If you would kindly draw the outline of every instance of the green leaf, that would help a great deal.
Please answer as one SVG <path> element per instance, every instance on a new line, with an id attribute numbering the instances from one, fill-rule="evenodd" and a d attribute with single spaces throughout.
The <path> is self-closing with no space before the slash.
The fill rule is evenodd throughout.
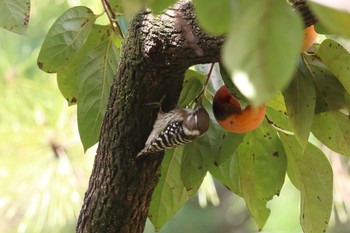
<path id="1" fill-rule="evenodd" d="M 121 2 L 121 7 L 123 15 L 126 16 L 127 19 L 131 19 L 136 13 L 145 8 L 146 8 L 146 1 L 142 0 L 117 0 L 117 2 Z M 112 0 L 114 1 L 116 0 Z"/>
<path id="2" fill-rule="evenodd" d="M 228 0 L 218 0 L 214 1 L 200 0 L 195 0 L 194 3 L 196 15 L 200 25 L 203 29 L 212 34 L 221 35 L 229 31 L 232 19 L 232 1 Z"/>
<path id="3" fill-rule="evenodd" d="M 207 172 L 212 161 L 212 155 L 210 151 L 210 144 L 208 134 L 205 135 L 190 143 L 185 145 L 181 162 L 181 172 L 180 172 L 183 183 L 188 190 L 197 190 L 200 186 Z"/>
<path id="4" fill-rule="evenodd" d="M 81 6 L 71 8 L 61 15 L 55 22 L 50 29 L 44 41 L 38 56 L 38 60 L 37 61 L 39 68 L 48 73 L 55 73 L 57 72 L 70 62 L 73 57 L 83 46 L 90 32 L 97 17 L 88 7 Z"/>
<path id="5" fill-rule="evenodd" d="M 218 166 L 223 163 L 229 158 L 233 156 L 235 151 L 240 143 L 243 141 L 244 134 L 235 134 L 218 129 L 219 126 L 215 126 L 211 123 L 209 128 L 208 133 L 191 143 L 186 145 L 184 149 L 181 165 L 181 178 L 185 186 L 189 190 L 197 190 L 202 183 L 203 179 L 210 167 L 214 166 Z"/>
<path id="6" fill-rule="evenodd" d="M 323 24 L 330 32 L 347 37 L 350 37 L 349 25 L 350 21 L 350 5 L 348 0 L 331 1 L 319 0 L 312 0 L 307 2 L 313 12 L 319 20 L 321 24 Z"/>
<path id="7" fill-rule="evenodd" d="M 342 109 L 344 106 L 344 96 L 347 95 L 345 89 L 339 81 L 334 75 L 317 57 L 313 56 L 309 56 L 304 54 L 303 56 L 308 65 L 312 73 L 312 76 L 316 93 L 316 107 L 315 112 L 317 113 L 326 111 L 330 111 Z"/>
<path id="8" fill-rule="evenodd" d="M 211 119 L 210 125 L 207 134 L 209 144 L 206 145 L 209 146 L 208 150 L 210 150 L 211 156 L 210 155 L 211 166 L 219 166 L 230 157 L 232 157 L 235 151 L 243 140 L 245 134 L 236 134 L 225 130 L 217 123 L 213 113 L 211 100 L 206 99 L 202 102 L 209 115 Z"/>
<path id="9" fill-rule="evenodd" d="M 205 107 L 211 118 L 209 128 L 207 133 L 189 144 L 185 145 L 181 165 L 181 178 L 188 190 L 196 190 L 200 185 L 209 168 L 213 166 L 218 166 L 228 159 L 228 158 L 233 156 L 234 152 L 243 139 L 244 134 L 235 134 L 225 131 L 219 125 L 215 123 L 215 119 L 213 115 L 211 102 L 205 98 L 202 102 L 203 106 Z"/>
<path id="10" fill-rule="evenodd" d="M 312 128 L 312 132 L 316 137 L 319 140 L 328 147 L 334 151 L 347 156 L 350 156 L 350 125 L 349 116 L 337 111 L 330 111 L 332 112 L 327 112 L 316 114 L 314 117 Z"/>
<path id="11" fill-rule="evenodd" d="M 111 7 L 111 8 L 115 14 L 119 14 L 118 13 L 122 14 L 124 12 L 123 5 L 123 0 L 110 0 L 109 3 Z"/>
<path id="12" fill-rule="evenodd" d="M 218 166 L 213 166 L 209 168 L 210 173 L 214 176 L 213 177 L 219 181 L 227 188 L 232 192 L 235 193 L 240 196 L 243 197 L 243 196 L 239 179 L 239 171 L 238 160 L 236 152 L 234 152 L 233 156 L 232 156 L 227 160 L 225 162 Z"/>
<path id="13" fill-rule="evenodd" d="M 346 92 L 344 95 L 344 105 L 347 110 L 350 110 L 350 94 L 349 96 Z"/>
<path id="14" fill-rule="evenodd" d="M 269 123 L 278 129 L 287 131 L 292 132 L 293 132 L 293 127 L 292 129 L 291 123 L 286 111 L 283 111 L 277 110 L 267 106 L 266 111 L 266 118 L 268 118 Z"/>
<path id="15" fill-rule="evenodd" d="M 269 123 L 270 124 L 276 128 L 279 129 L 291 132 L 293 131 L 293 129 L 287 113 L 286 105 L 285 105 L 283 96 L 279 91 L 275 97 L 268 102 L 266 104 L 266 117 Z"/>
<path id="16" fill-rule="evenodd" d="M 250 104 L 251 104 L 249 100 L 240 92 L 236 86 L 232 81 L 231 77 L 228 73 L 224 66 L 220 64 L 220 71 L 221 77 L 230 94 L 234 96 L 235 96 L 236 100 L 240 103 L 242 109 L 243 109 Z"/>
<path id="17" fill-rule="evenodd" d="M 20 34 L 25 34 L 28 27 L 29 20 L 30 14 L 30 6 L 31 8 L 30 0 L 0 0 L 0 26 L 10 31 Z"/>
<path id="18" fill-rule="evenodd" d="M 292 78 L 293 73 L 295 69 L 295 63 L 299 55 L 303 36 L 303 24 L 301 19 L 297 12 L 293 11 L 286 1 L 274 0 L 240 0 L 239 10 L 234 15 L 232 29 L 223 47 L 223 54 L 224 64 L 228 70 L 234 83 L 243 94 L 252 101 L 254 105 L 258 105 L 269 100 L 279 91 L 287 85 Z M 289 32 L 285 33 L 287 27 Z"/>
<path id="19" fill-rule="evenodd" d="M 77 103 L 77 68 L 78 64 L 76 63 L 70 63 L 65 67 L 57 73 L 57 81 L 58 87 L 61 93 L 67 101 L 69 106 L 73 105 Z"/>
<path id="20" fill-rule="evenodd" d="M 305 149 L 301 148 L 295 138 L 291 135 L 280 134 L 281 139 L 287 154 L 288 163 L 287 172 L 293 184 L 300 190 L 301 198 L 301 210 L 300 219 L 303 230 L 306 233 L 321 232 L 326 232 L 326 230 L 332 209 L 333 179 L 331 167 L 327 159 L 321 151 L 316 147 L 309 143 Z"/>
<path id="21" fill-rule="evenodd" d="M 78 73 L 78 81 L 77 85 L 78 89 L 78 106 L 77 110 L 78 120 L 78 126 L 81 140 L 83 144 L 85 151 L 92 146 L 98 141 L 100 130 L 107 105 L 112 80 L 117 71 L 119 56 L 119 51 L 115 46 L 112 37 L 108 37 L 103 41 L 94 49 L 88 52 L 85 58 L 81 63 Z"/>
<path id="22" fill-rule="evenodd" d="M 178 147 L 174 149 L 167 150 L 164 156 L 161 167 L 161 175 L 158 184 L 155 189 L 153 193 L 152 198 L 150 205 L 148 214 L 151 221 L 157 231 L 172 217 L 189 198 L 194 193 L 188 193 L 180 178 L 180 164 L 182 159 L 183 153 L 183 147 Z"/>
<path id="23" fill-rule="evenodd" d="M 283 96 L 281 92 L 280 92 L 276 94 L 275 97 L 265 104 L 269 107 L 277 111 L 280 111 L 286 114 L 287 109 L 286 111 L 285 101 Z"/>
<path id="24" fill-rule="evenodd" d="M 312 122 L 313 117 L 315 108 L 316 96 L 315 91 L 310 73 L 305 66 L 305 64 L 301 61 L 299 65 L 299 68 L 295 74 L 293 79 L 291 83 L 288 87 L 283 93 L 287 109 L 288 115 L 294 129 L 295 136 L 300 144 L 304 149 L 307 144 L 309 136 L 311 130 Z"/>
<path id="25" fill-rule="evenodd" d="M 86 54 L 97 46 L 101 41 L 106 39 L 111 34 L 109 25 L 104 26 L 98 25 L 94 25 L 83 47 L 77 53 L 71 61 L 63 68 L 57 72 L 57 78 L 58 86 L 62 94 L 68 102 L 69 106 L 70 105 L 76 104 L 77 100 L 78 93 L 77 84 L 77 78 L 78 68 L 81 62 L 85 58 Z"/>
<path id="26" fill-rule="evenodd" d="M 199 94 L 203 87 L 203 83 L 205 78 L 205 76 L 195 71 L 191 70 L 187 70 L 185 74 L 185 79 L 184 77 L 183 85 L 178 102 L 179 106 L 183 107 L 187 107 L 192 102 L 193 102 L 195 97 Z"/>
<path id="27" fill-rule="evenodd" d="M 184 146 L 183 154 L 181 164 L 181 169 L 180 171 L 181 179 L 187 190 L 195 191 L 199 188 L 210 166 L 213 162 L 213 153 L 211 153 L 212 149 L 210 139 L 209 141 L 209 136 L 215 134 L 214 125 L 210 120 L 208 132 L 199 138 L 188 144 Z M 205 108 L 210 116 L 213 117 L 213 114 L 211 109 L 211 105 L 210 101 L 206 98 L 202 99 L 202 103 Z M 188 74 L 194 74 L 197 73 L 193 71 Z"/>
<path id="28" fill-rule="evenodd" d="M 279 92 L 275 97 L 268 102 L 267 103 L 266 114 L 267 120 L 268 118 L 270 124 L 277 128 L 292 132 L 292 128 L 287 112 L 283 95 Z"/>
<path id="29" fill-rule="evenodd" d="M 217 90 L 223 85 L 224 85 L 220 72 L 220 68 L 218 63 L 215 63 L 212 69 L 211 75 L 207 85 L 205 89 L 205 94 L 204 96 L 208 98 L 212 101 L 212 99 Z M 198 64 L 193 66 L 194 70 L 199 73 L 204 75 L 207 77 L 211 68 L 213 64 L 212 63 L 209 63 L 205 64 Z"/>
<path id="30" fill-rule="evenodd" d="M 183 155 L 181 163 L 181 178 L 185 186 L 189 190 L 194 190 L 198 189 L 201 184 L 206 173 L 213 162 L 213 158 L 214 154 L 213 151 L 215 147 L 214 145 L 217 145 L 217 131 L 212 121 L 210 121 L 208 132 L 199 138 L 188 144 L 184 148 Z M 204 99 L 202 102 L 208 113 L 213 118 L 213 114 L 211 108 L 211 104 L 208 99 Z"/>
<path id="31" fill-rule="evenodd" d="M 150 2 L 150 7 L 153 13 L 158 14 L 162 12 L 164 10 L 171 5 L 172 5 L 177 1 L 175 0 L 149 0 Z"/>
<path id="32" fill-rule="evenodd" d="M 333 34 L 331 33 L 330 33 L 328 29 L 326 28 L 319 22 L 319 21 L 315 23 L 314 27 L 316 32 L 319 34 Z"/>
<path id="33" fill-rule="evenodd" d="M 212 144 L 213 149 L 216 149 L 214 155 L 214 160 L 213 164 L 214 166 L 218 166 L 225 162 L 227 159 L 233 156 L 235 152 L 238 147 L 242 142 L 244 138 L 245 134 L 237 134 L 233 133 L 223 130 L 222 130 L 218 132 L 218 137 L 220 141 L 214 145 Z"/>
<path id="34" fill-rule="evenodd" d="M 349 52 L 345 49 L 337 42 L 329 39 L 327 39 L 322 42 L 317 52 L 317 55 L 328 68 L 333 72 L 349 94 L 350 94 L 350 56 Z M 350 24 L 350 17 L 349 22 Z"/>
<path id="35" fill-rule="evenodd" d="M 286 170 L 286 156 L 282 145 L 277 135 L 270 125 L 264 122 L 261 127 L 251 132 L 246 134 L 243 141 L 236 151 L 234 156 L 231 157 L 218 167 L 213 166 L 209 169 L 212 175 L 232 191 L 241 196 L 245 199 L 247 206 L 258 226 L 261 231 L 271 211 L 266 206 L 267 202 L 272 199 L 274 195 L 278 195 L 284 182 Z"/>
<path id="36" fill-rule="evenodd" d="M 236 157 L 237 156 L 239 171 L 239 182 L 242 194 L 246 202 L 248 208 L 259 228 L 261 231 L 267 220 L 271 210 L 266 207 L 268 201 L 272 199 L 275 195 L 279 195 L 281 189 L 283 185 L 287 166 L 285 153 L 281 142 L 274 130 L 265 122 L 262 126 L 246 135 L 242 144 L 238 148 Z"/>

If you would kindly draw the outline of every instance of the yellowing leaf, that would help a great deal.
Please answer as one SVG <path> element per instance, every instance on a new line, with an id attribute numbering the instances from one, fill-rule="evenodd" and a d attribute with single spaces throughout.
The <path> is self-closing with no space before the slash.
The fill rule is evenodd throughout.
<path id="1" fill-rule="evenodd" d="M 0 26 L 10 31 L 21 34 L 25 34 L 26 31 L 28 26 L 30 14 L 30 0 L 0 0 Z"/>
<path id="2" fill-rule="evenodd" d="M 325 232 L 328 224 L 332 208 L 333 195 L 333 178 L 332 169 L 327 159 L 321 151 L 316 147 L 309 143 L 305 149 L 299 145 L 294 136 L 281 133 L 280 137 L 286 151 L 288 162 L 287 172 L 293 184 L 300 190 L 301 198 L 301 207 L 300 220 L 304 233 Z"/>

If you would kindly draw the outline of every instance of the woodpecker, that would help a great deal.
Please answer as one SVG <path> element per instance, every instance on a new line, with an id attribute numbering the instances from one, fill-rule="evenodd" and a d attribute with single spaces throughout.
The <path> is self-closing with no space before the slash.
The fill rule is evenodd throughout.
<path id="1" fill-rule="evenodd" d="M 185 144 L 192 141 L 198 137 L 202 135 L 208 130 L 209 126 L 209 116 L 206 110 L 201 106 L 195 109 L 185 108 L 177 108 L 165 113 L 161 111 L 159 112 L 156 120 L 153 126 L 153 129 L 146 142 L 144 148 L 138 153 L 137 157 L 148 154 L 164 150 L 170 148 Z"/>

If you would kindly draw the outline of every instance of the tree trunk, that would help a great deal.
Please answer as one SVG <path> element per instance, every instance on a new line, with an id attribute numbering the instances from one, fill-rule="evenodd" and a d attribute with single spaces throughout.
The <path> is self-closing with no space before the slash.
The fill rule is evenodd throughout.
<path id="1" fill-rule="evenodd" d="M 163 157 L 161 153 L 136 160 L 135 156 L 142 149 L 155 121 L 158 109 L 145 104 L 152 102 L 158 102 L 165 94 L 164 110 L 169 110 L 175 107 L 181 90 L 184 74 L 188 67 L 195 64 L 215 62 L 219 61 L 220 48 L 223 42 L 223 38 L 214 38 L 203 33 L 196 23 L 191 4 L 187 2 L 180 2 L 165 13 L 157 17 L 153 16 L 150 11 L 145 11 L 137 15 L 132 22 L 123 46 L 123 50 L 119 67 L 111 88 L 110 97 L 101 132 L 99 144 L 89 185 L 78 221 L 77 232 L 107 233 L 112 232 L 143 232 L 144 227 L 153 190 L 156 186 L 159 178 L 159 167 Z"/>

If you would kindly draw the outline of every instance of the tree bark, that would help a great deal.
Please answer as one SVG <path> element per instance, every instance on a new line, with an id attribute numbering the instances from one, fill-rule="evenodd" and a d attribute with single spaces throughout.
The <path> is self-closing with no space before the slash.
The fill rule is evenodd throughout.
<path id="1" fill-rule="evenodd" d="M 101 233 L 118 232 L 143 232 L 152 193 L 157 184 L 159 177 L 159 168 L 163 156 L 160 152 L 140 160 L 135 159 L 136 154 L 142 149 L 155 121 L 158 109 L 145 104 L 152 102 L 158 102 L 165 94 L 164 110 L 169 110 L 175 107 L 181 90 L 184 74 L 188 67 L 195 64 L 217 62 L 220 57 L 220 49 L 223 42 L 223 37 L 210 37 L 201 30 L 195 20 L 191 3 L 185 2 L 179 2 L 165 13 L 156 17 L 152 15 L 150 11 L 145 11 L 137 15 L 131 23 L 129 28 L 128 35 L 124 42 L 120 64 L 111 88 L 109 101 L 100 136 L 99 144 L 89 185 L 80 214 L 76 231 L 80 233 L 85 232 Z"/>

